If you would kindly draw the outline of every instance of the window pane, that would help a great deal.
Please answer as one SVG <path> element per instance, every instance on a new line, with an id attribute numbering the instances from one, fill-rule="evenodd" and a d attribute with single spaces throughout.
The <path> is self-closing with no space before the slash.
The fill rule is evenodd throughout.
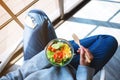
<path id="1" fill-rule="evenodd" d="M 3 7 L 0 5 L 0 25 L 1 25 L 9 19 L 11 18 L 9 14 L 5 11 Z"/>
<path id="2" fill-rule="evenodd" d="M 11 46 L 12 46 L 21 38 L 23 33 L 23 29 L 14 21 L 11 22 L 5 27 L 0 30 L 0 54 L 1 54 L 9 48 L 11 48 Z M 3 35 L 4 35 L 4 36 L 3 37 Z"/>
<path id="3" fill-rule="evenodd" d="M 17 13 L 25 7 L 30 3 L 35 0 L 3 0 L 7 6 L 11 9 L 11 10 L 15 15 Z"/>
<path id="4" fill-rule="evenodd" d="M 24 20 L 23 22 L 26 12 L 29 11 L 31 9 L 37 9 L 42 10 L 47 14 L 51 21 L 55 20 L 56 18 L 60 16 L 59 9 L 58 1 L 56 0 L 40 0 L 36 3 L 25 12 L 18 17 L 23 24 Z"/>
<path id="5" fill-rule="evenodd" d="M 64 12 L 66 13 L 73 9 L 73 8 L 83 1 L 84 0 L 64 0 Z"/>

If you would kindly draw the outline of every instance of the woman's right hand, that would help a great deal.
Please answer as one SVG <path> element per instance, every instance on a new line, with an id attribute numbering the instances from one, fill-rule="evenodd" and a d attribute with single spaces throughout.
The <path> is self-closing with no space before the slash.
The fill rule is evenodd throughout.
<path id="1" fill-rule="evenodd" d="M 91 52 L 90 53 L 89 49 L 86 48 L 82 46 L 76 51 L 80 54 L 80 65 L 89 66 L 90 62 L 93 60 L 93 56 Z M 87 56 L 87 57 L 86 58 L 86 56 Z"/>

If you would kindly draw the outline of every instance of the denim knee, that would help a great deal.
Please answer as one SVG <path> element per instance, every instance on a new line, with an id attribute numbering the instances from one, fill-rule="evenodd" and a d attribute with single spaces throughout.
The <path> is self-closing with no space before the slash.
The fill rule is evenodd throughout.
<path id="1" fill-rule="evenodd" d="M 52 39 L 56 38 L 56 35 L 52 25 L 49 19 L 45 13 L 43 11 L 39 10 L 30 10 L 27 14 L 27 20 L 29 21 L 26 21 L 24 32 L 24 45 L 23 43 L 24 47 L 24 60 L 30 59 L 32 57 L 37 54 L 44 49 L 44 48 L 48 42 Z"/>
<path id="2" fill-rule="evenodd" d="M 114 47 L 113 48 L 117 49 L 118 45 L 118 41 L 117 40 L 114 36 L 110 35 L 101 35 L 102 38 L 108 38 L 109 40 L 110 43 L 111 41 L 111 45 L 112 43 Z"/>

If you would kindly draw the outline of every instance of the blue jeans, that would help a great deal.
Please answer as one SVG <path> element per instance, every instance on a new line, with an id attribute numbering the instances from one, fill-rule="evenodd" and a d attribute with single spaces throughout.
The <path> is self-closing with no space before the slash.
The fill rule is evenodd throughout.
<path id="1" fill-rule="evenodd" d="M 24 60 L 28 60 L 29 59 L 40 52 L 41 51 L 43 50 L 49 41 L 56 38 L 56 35 L 50 20 L 49 19 L 45 13 L 41 11 L 36 10 L 33 10 L 29 11 L 27 15 L 31 17 L 32 18 L 34 18 L 34 22 L 38 24 L 33 29 L 25 24 L 24 27 L 25 25 L 24 32 L 24 41 L 23 39 L 24 47 L 23 45 L 24 51 Z"/>
<path id="2" fill-rule="evenodd" d="M 98 72 L 111 58 L 114 54 L 118 46 L 117 40 L 112 36 L 108 35 L 97 35 L 93 36 L 80 40 L 81 44 L 85 47 L 89 49 L 92 54 L 93 54 L 94 58 L 90 65 L 90 67 L 95 68 L 96 72 Z M 80 58 L 79 54 L 76 54 L 74 57 L 70 64 L 73 65 L 77 70 L 77 66 L 79 65 L 79 58 Z M 78 48 L 79 48 L 78 45 L 76 45 L 74 41 L 70 41 L 70 42 L 74 48 L 75 52 L 75 54 Z"/>
<path id="3" fill-rule="evenodd" d="M 28 26 L 25 23 L 24 36 L 24 60 L 27 60 L 31 58 L 35 55 L 42 51 L 50 40 L 57 38 L 56 34 L 55 33 L 54 29 L 49 19 L 45 13 L 41 11 L 37 10 L 32 10 L 26 15 L 28 15 L 32 18 L 34 18 L 34 22 L 35 22 L 38 24 L 34 27 L 36 28 L 32 28 Z M 112 36 L 108 35 L 94 35 L 96 36 L 87 37 L 89 38 L 81 39 L 80 41 L 82 45 L 90 50 L 94 57 L 93 61 L 91 62 L 90 67 L 95 68 L 96 72 L 98 72 L 111 58 L 114 54 L 118 46 L 117 40 Z M 78 52 L 76 52 L 79 47 L 78 46 L 72 39 L 71 41 L 69 41 L 73 47 L 76 54 L 70 64 L 76 69 L 79 64 L 79 58 L 80 58 L 79 54 L 76 53 Z"/>

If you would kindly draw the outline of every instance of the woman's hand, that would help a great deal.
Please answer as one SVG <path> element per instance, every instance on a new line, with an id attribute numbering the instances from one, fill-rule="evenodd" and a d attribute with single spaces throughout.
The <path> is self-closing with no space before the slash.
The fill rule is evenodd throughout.
<path id="1" fill-rule="evenodd" d="M 80 65 L 89 66 L 90 62 L 93 60 L 93 56 L 90 51 L 86 48 L 82 46 L 76 51 L 79 53 L 80 53 Z M 89 59 L 89 60 L 88 61 L 88 59 Z"/>

